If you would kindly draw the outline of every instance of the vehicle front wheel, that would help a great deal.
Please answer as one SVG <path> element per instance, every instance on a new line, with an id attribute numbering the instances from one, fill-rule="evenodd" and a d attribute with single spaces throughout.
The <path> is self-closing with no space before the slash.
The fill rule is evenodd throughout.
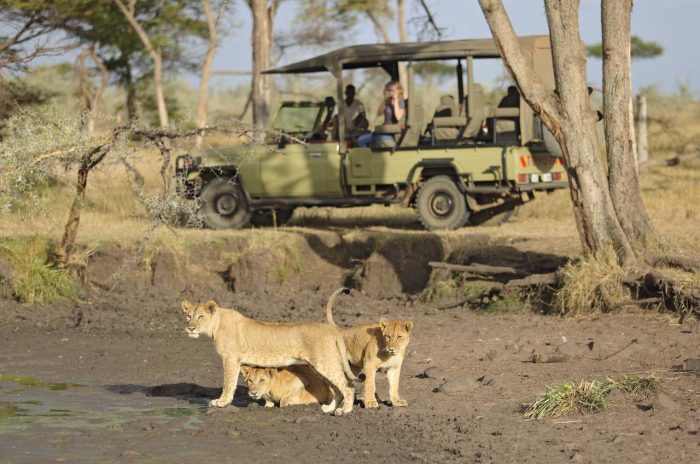
<path id="1" fill-rule="evenodd" d="M 416 200 L 416 205 L 420 219 L 425 228 L 429 230 L 452 230 L 463 226 L 469 218 L 469 212 L 464 195 L 459 190 L 453 179 L 447 176 L 435 176 L 425 182 L 418 192 Z"/>
<path id="2" fill-rule="evenodd" d="M 214 229 L 239 228 L 246 226 L 250 222 L 251 216 L 251 212 L 244 193 L 240 185 L 235 178 L 229 177 L 219 177 L 208 182 L 202 187 L 200 198 L 201 203 L 200 212 L 202 213 L 205 224 L 210 228 Z"/>
<path id="3" fill-rule="evenodd" d="M 280 226 L 284 225 L 290 220 L 295 208 L 286 208 L 284 209 L 266 209 L 253 211 L 251 221 L 254 226 L 261 227 L 272 227 L 273 225 Z"/>

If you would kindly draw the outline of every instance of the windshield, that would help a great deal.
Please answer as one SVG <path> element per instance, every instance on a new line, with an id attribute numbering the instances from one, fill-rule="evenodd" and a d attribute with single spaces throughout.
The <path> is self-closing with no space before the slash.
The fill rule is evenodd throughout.
<path id="1" fill-rule="evenodd" d="M 283 104 L 279 109 L 272 125 L 273 131 L 286 133 L 292 135 L 303 135 L 312 132 L 318 122 L 322 107 L 316 104 L 292 105 Z"/>

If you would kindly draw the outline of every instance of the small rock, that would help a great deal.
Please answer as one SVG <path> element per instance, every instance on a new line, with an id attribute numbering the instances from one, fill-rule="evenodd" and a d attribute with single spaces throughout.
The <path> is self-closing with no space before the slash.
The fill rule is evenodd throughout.
<path id="1" fill-rule="evenodd" d="M 444 380 L 446 379 L 444 370 L 437 366 L 433 366 L 428 368 L 423 372 L 423 377 L 426 378 L 436 379 L 440 380 Z"/>
<path id="2" fill-rule="evenodd" d="M 437 388 L 437 391 L 448 395 L 456 395 L 465 394 L 470 392 L 477 388 L 479 385 L 476 381 L 469 379 L 463 379 L 459 380 L 455 379 L 450 379 L 445 381 L 441 386 Z"/>
<path id="3" fill-rule="evenodd" d="M 491 350 L 486 354 L 485 359 L 486 359 L 490 361 L 494 360 L 497 356 L 497 352 L 495 350 Z"/>
<path id="4" fill-rule="evenodd" d="M 700 358 L 689 358 L 684 360 L 682 369 L 685 371 L 693 371 L 699 373 L 700 373 Z"/>
<path id="5" fill-rule="evenodd" d="M 699 428 L 699 421 L 695 419 L 687 419 L 679 424 L 679 428 L 683 431 L 693 435 L 697 435 Z"/>
<path id="6" fill-rule="evenodd" d="M 652 407 L 655 412 L 660 411 L 666 411 L 671 412 L 679 410 L 679 405 L 664 393 L 658 393 L 652 402 Z"/>

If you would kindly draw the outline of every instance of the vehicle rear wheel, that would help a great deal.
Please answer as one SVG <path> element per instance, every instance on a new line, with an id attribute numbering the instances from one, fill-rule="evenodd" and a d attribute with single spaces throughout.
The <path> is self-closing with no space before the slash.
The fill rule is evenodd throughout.
<path id="1" fill-rule="evenodd" d="M 295 208 L 285 208 L 283 209 L 265 209 L 253 211 L 251 219 L 251 223 L 255 226 L 260 227 L 272 227 L 276 222 L 277 227 L 286 224 L 291 218 Z"/>
<path id="2" fill-rule="evenodd" d="M 452 230 L 463 226 L 469 218 L 469 212 L 464 195 L 460 192 L 453 179 L 447 176 L 435 176 L 425 182 L 418 192 L 416 200 L 416 205 L 420 219 L 425 228 L 429 230 Z"/>
<path id="3" fill-rule="evenodd" d="M 249 223 L 251 218 L 251 213 L 244 193 L 240 185 L 235 178 L 227 177 L 220 177 L 207 182 L 202 188 L 200 198 L 202 203 L 200 210 L 203 216 L 205 223 L 209 228 L 216 229 L 222 229 L 231 228 L 235 229 L 243 227 Z"/>

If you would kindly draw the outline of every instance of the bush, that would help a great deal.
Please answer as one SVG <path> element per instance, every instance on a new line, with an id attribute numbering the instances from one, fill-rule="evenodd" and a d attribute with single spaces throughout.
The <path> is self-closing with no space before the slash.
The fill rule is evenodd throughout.
<path id="1" fill-rule="evenodd" d="M 0 242 L 0 256 L 14 269 L 13 284 L 13 292 L 18 301 L 25 304 L 37 304 L 50 303 L 58 300 L 73 299 L 77 297 L 78 289 L 77 283 L 71 274 L 64 270 L 55 268 L 50 262 L 51 253 L 54 248 L 48 240 L 36 238 L 16 239 Z"/>

